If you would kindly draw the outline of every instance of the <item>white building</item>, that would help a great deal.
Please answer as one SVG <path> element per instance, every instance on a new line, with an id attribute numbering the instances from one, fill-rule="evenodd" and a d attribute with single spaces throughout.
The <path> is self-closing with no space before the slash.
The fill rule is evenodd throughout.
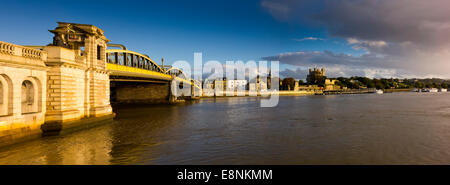
<path id="1" fill-rule="evenodd" d="M 243 90 L 245 89 L 247 84 L 247 80 L 227 80 L 226 85 L 228 90 L 229 89 L 243 89 Z"/>

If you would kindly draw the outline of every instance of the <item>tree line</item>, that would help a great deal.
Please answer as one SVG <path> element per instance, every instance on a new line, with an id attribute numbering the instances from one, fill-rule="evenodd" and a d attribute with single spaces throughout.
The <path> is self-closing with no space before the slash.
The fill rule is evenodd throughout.
<path id="1" fill-rule="evenodd" d="M 386 78 L 376 78 L 370 79 L 372 78 L 354 76 L 349 78 L 344 77 L 332 78 L 337 80 L 335 84 L 342 87 L 346 87 L 350 89 L 370 88 L 385 89 L 400 89 L 423 88 L 443 88 L 447 89 L 450 85 L 450 80 L 446 80 L 437 78 L 419 79 L 414 78 L 412 79 Z M 290 77 L 282 79 L 282 84 L 280 87 L 281 90 L 294 90 L 296 80 Z M 323 80 L 319 80 L 318 84 L 310 84 L 306 83 L 302 80 L 297 81 L 299 85 L 317 85 L 324 88 L 324 82 L 326 78 L 325 76 Z"/>

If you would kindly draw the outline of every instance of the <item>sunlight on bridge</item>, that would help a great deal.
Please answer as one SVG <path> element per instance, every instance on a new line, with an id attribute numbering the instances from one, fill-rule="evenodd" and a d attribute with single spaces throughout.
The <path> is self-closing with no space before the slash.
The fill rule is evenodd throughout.
<path id="1" fill-rule="evenodd" d="M 150 58 L 146 55 L 131 51 L 127 50 L 119 49 L 106 49 L 107 64 L 107 68 L 111 75 L 115 76 L 134 77 L 153 79 L 169 81 L 175 79 L 175 80 L 184 82 L 192 85 L 196 88 L 202 88 L 194 83 L 191 79 L 186 77 L 184 72 L 177 68 L 171 68 L 166 70 L 157 64 Z"/>

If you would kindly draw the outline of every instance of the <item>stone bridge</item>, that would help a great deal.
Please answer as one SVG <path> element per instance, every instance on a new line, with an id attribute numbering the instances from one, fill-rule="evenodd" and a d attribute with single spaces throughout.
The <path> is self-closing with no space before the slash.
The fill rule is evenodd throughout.
<path id="1" fill-rule="evenodd" d="M 63 130 L 92 124 L 106 120 L 110 120 L 114 114 L 110 103 L 171 103 L 180 101 L 180 97 L 172 96 L 170 88 L 170 84 L 174 82 L 184 82 L 192 87 L 191 93 L 183 94 L 184 97 L 193 97 L 200 94 L 201 89 L 198 83 L 185 76 L 182 71 L 177 69 L 158 65 L 149 56 L 128 50 L 124 47 L 117 49 L 108 49 L 108 40 L 104 35 L 104 31 L 92 25 L 59 22 L 58 27 L 49 31 L 54 34 L 53 43 L 46 46 L 30 46 L 26 47 L 0 41 L 0 146 L 5 145 L 40 136 L 46 133 L 57 133 Z"/>

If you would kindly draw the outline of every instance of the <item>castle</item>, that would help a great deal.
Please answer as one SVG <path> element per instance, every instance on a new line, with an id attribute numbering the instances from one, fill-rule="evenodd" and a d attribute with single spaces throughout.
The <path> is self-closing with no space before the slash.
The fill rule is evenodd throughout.
<path id="1" fill-rule="evenodd" d="M 313 69 L 309 69 L 309 74 L 308 74 L 306 79 L 308 84 L 318 84 L 320 80 L 324 78 L 325 76 L 325 70 L 324 68 L 318 69 L 319 68 L 315 68 Z"/>

